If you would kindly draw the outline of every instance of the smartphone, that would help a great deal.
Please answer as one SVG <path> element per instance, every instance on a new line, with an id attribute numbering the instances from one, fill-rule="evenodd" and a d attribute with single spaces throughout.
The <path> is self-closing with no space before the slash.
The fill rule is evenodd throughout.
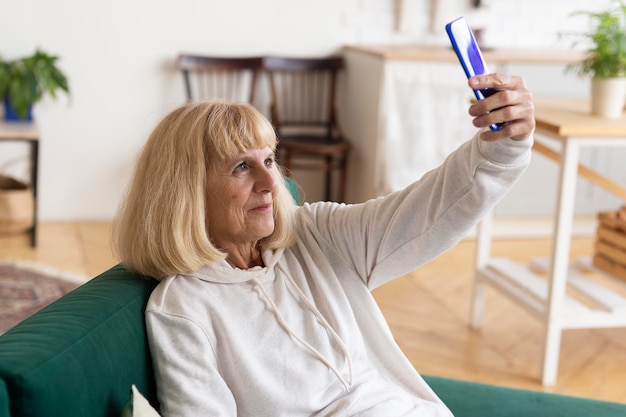
<path id="1" fill-rule="evenodd" d="M 449 37 L 454 50 L 463 68 L 467 78 L 477 75 L 489 74 L 489 71 L 485 62 L 478 44 L 469 25 L 464 17 L 460 17 L 446 24 L 446 31 Z M 478 100 L 482 100 L 498 91 L 494 89 L 480 89 L 478 90 L 473 90 L 475 95 Z M 503 126 L 503 122 L 489 126 L 492 131 L 497 131 Z"/>

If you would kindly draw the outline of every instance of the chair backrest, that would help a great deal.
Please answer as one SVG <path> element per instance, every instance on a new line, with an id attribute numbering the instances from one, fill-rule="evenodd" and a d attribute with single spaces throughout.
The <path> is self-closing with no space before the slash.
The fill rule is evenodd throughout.
<path id="1" fill-rule="evenodd" d="M 321 128 L 327 136 L 331 136 L 337 132 L 336 94 L 337 90 L 337 79 L 339 71 L 343 66 L 343 58 L 338 56 L 319 58 L 301 58 L 273 57 L 264 57 L 263 68 L 269 75 L 272 99 L 271 108 L 271 119 L 279 135 L 286 129 L 293 128 Z"/>
<path id="2" fill-rule="evenodd" d="M 184 80 L 187 101 L 194 101 L 212 99 L 223 99 L 229 101 L 242 101 L 253 103 L 256 91 L 259 72 L 262 67 L 263 61 L 262 57 L 220 57 L 182 54 L 177 57 L 177 66 L 182 72 Z"/>

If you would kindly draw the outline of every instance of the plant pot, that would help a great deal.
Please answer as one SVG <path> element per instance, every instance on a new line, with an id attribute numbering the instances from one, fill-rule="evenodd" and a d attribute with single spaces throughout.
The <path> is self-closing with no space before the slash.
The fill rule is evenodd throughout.
<path id="1" fill-rule="evenodd" d="M 15 110 L 11 104 L 7 96 L 4 96 L 4 119 L 7 121 L 33 121 L 32 114 L 32 103 L 28 108 L 27 113 L 25 117 L 21 117 Z"/>
<path id="2" fill-rule="evenodd" d="M 626 78 L 593 78 L 591 82 L 591 114 L 606 118 L 619 118 L 623 113 L 626 97 Z"/>

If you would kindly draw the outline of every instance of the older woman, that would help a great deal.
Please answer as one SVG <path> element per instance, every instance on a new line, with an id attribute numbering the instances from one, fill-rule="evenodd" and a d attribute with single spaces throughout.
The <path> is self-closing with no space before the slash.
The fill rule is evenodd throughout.
<path id="1" fill-rule="evenodd" d="M 115 224 L 118 255 L 129 268 L 161 281 L 151 296 L 145 314 L 161 409 L 164 416 L 450 416 L 450 412 L 427 386 L 397 346 L 369 291 L 422 265 L 455 244 L 501 198 L 523 172 L 529 162 L 534 124 L 532 98 L 521 78 L 498 75 L 471 78 L 471 88 L 494 88 L 502 91 L 469 107 L 475 126 L 484 129 L 450 155 L 442 165 L 405 189 L 362 204 L 348 205 L 324 202 L 296 206 L 285 186 L 274 157 L 276 138 L 271 124 L 250 105 L 207 102 L 183 105 L 164 118 L 151 135 L 140 156 L 133 181 Z M 484 128 L 498 121 L 506 125 L 496 133 Z"/>

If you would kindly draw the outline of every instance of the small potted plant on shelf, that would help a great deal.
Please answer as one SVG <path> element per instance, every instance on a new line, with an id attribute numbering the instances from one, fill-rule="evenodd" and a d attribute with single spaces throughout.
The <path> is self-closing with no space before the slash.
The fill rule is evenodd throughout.
<path id="1" fill-rule="evenodd" d="M 44 95 L 48 94 L 54 98 L 59 90 L 69 93 L 69 89 L 67 77 L 56 65 L 58 58 L 37 49 L 33 55 L 13 60 L 5 60 L 0 57 L 0 97 L 4 99 L 6 120 L 32 120 L 32 106 L 41 100 Z"/>
<path id="2" fill-rule="evenodd" d="M 580 76 L 591 76 L 591 107 L 592 114 L 612 118 L 619 117 L 623 112 L 626 95 L 626 6 L 623 0 L 614 0 L 615 7 L 601 12 L 581 11 L 573 13 L 573 15 L 583 15 L 589 17 L 591 26 L 588 32 L 572 34 L 579 38 L 574 43 L 574 47 L 585 40 L 587 46 L 585 59 L 579 62 L 568 65 L 567 70 L 576 72 Z"/>

